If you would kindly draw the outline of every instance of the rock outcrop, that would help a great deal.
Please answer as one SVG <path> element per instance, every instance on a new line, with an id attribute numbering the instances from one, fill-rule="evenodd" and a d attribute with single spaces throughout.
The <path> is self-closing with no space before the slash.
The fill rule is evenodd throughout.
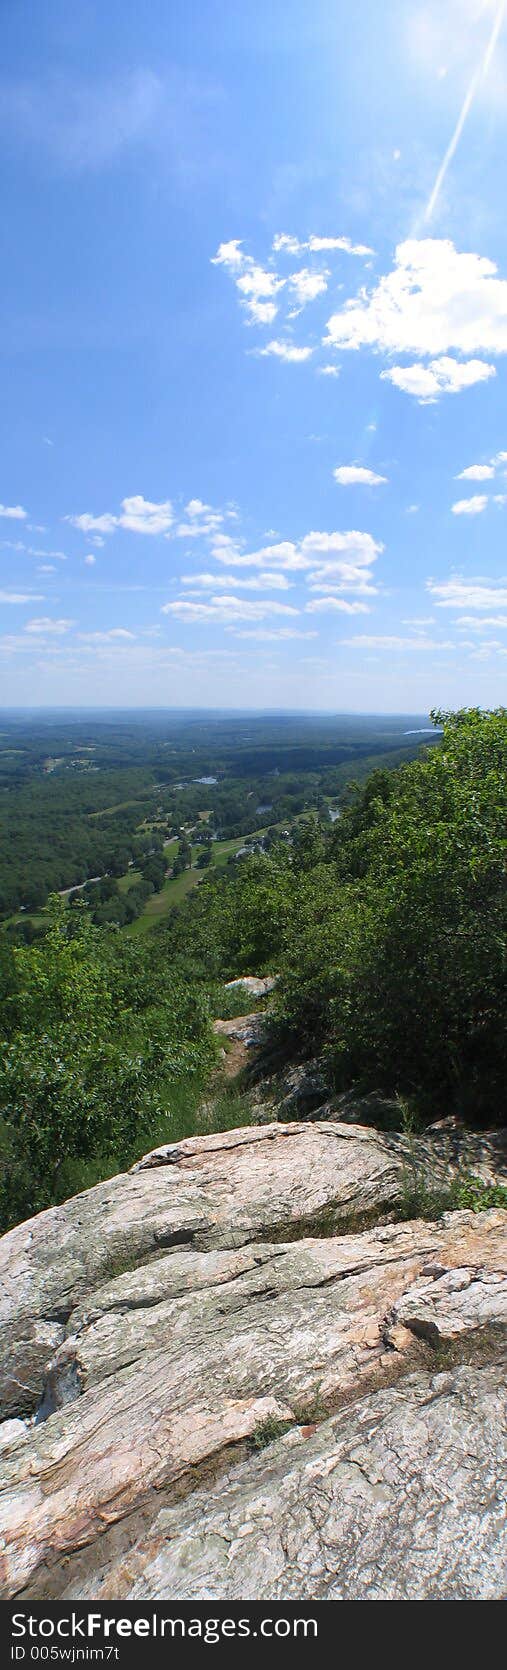
<path id="1" fill-rule="evenodd" d="M 123 1174 L 11 1231 L 0 1245 L 3 1294 L 0 1453 L 0 1572 L 4 1595 L 180 1598 L 235 1597 L 484 1598 L 501 1594 L 497 1471 L 501 1444 L 499 1367 L 507 1312 L 507 1214 L 501 1210 L 449 1212 L 437 1221 L 386 1221 L 404 1211 L 415 1181 L 447 1181 L 462 1163 L 462 1143 L 444 1131 L 421 1141 L 330 1122 L 266 1126 L 192 1139 L 156 1150 Z M 501 1161 L 500 1139 L 467 1139 L 466 1160 L 481 1177 L 495 1178 Z"/>

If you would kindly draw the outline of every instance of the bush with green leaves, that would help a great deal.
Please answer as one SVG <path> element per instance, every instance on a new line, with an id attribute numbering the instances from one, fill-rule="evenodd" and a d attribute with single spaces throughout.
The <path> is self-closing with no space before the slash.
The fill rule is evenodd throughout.
<path id="1" fill-rule="evenodd" d="M 352 785 L 332 831 L 325 831 L 317 816 L 308 816 L 296 827 L 291 845 L 281 843 L 204 882 L 175 914 L 166 939 L 172 955 L 204 981 L 246 972 L 279 971 L 274 1022 L 278 1043 L 290 1055 L 321 1055 L 326 1061 L 331 1087 L 381 1091 L 411 1099 L 423 1119 L 455 1111 L 476 1122 L 502 1122 L 506 1057 L 506 941 L 507 713 L 475 710 L 433 715 L 442 732 L 440 743 L 392 771 L 376 768 L 362 785 Z"/>
<path id="2" fill-rule="evenodd" d="M 2 1227 L 59 1199 L 62 1175 L 69 1160 L 112 1159 L 119 1168 L 143 1149 L 180 1086 L 203 1082 L 215 1058 L 206 993 L 170 969 L 156 945 L 122 937 L 116 928 L 96 928 L 85 906 L 69 911 L 58 898 L 52 902 L 48 932 L 32 946 L 17 947 L 3 940 L 1 950 L 2 1036 L 0 1046 L 0 1140 L 2 1151 L 0 1210 Z"/>
<path id="3" fill-rule="evenodd" d="M 457 1111 L 476 1120 L 502 1122 L 507 1046 L 505 1022 L 507 975 L 506 939 L 507 715 L 504 709 L 491 713 L 469 710 L 433 716 L 443 727 L 442 746 L 392 773 L 377 773 L 352 799 L 330 837 L 325 863 L 304 874 L 297 885 L 283 951 L 283 977 L 277 996 L 280 1026 L 305 1049 L 323 1048 L 336 1086 L 358 1084 L 415 1097 L 423 1110 Z"/>

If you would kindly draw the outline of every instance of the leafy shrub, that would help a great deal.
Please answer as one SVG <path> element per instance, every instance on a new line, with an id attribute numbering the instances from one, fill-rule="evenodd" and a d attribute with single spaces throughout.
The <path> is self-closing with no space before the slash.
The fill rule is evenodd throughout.
<path id="1" fill-rule="evenodd" d="M 114 1156 L 116 1166 L 148 1143 L 171 1106 L 171 1096 L 182 1085 L 200 1084 L 216 1057 L 205 994 L 168 969 L 157 956 L 156 948 L 122 938 L 116 929 L 100 929 L 91 924 L 86 907 L 68 912 L 60 899 L 53 903 L 48 933 L 29 948 L 3 945 L 0 972 L 3 989 L 3 1035 L 0 1046 L 0 1125 L 3 1160 L 0 1205 L 3 1226 L 58 1199 L 62 1173 L 70 1161 L 89 1162 Z"/>

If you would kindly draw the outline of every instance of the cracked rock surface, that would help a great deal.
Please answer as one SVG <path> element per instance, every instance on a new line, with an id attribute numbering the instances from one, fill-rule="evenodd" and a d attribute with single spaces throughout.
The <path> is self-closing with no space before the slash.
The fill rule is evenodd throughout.
<path id="1" fill-rule="evenodd" d="M 200 1490 L 188 1501 L 160 1512 L 146 1536 L 110 1569 L 105 1588 L 82 1585 L 79 1595 L 143 1601 L 155 1595 L 162 1599 L 496 1599 L 505 1593 L 505 1452 L 502 1446 L 505 1379 L 500 1366 L 478 1369 L 462 1367 L 435 1375 L 417 1373 L 398 1387 L 375 1393 L 321 1425 L 309 1438 L 300 1429 L 273 1444 L 261 1456 L 232 1470 L 214 1499 Z M 64 1598 L 76 1597 L 71 1583 Z"/>
<path id="2" fill-rule="evenodd" d="M 445 1141 L 415 1143 L 346 1124 L 272 1125 L 192 1139 L 155 1151 L 123 1174 L 11 1231 L 0 1245 L 2 1272 L 3 1423 L 0 1427 L 0 1571 L 3 1594 L 107 1598 L 228 1597 L 430 1598 L 434 1595 L 482 1598 L 501 1594 L 498 1539 L 501 1403 L 498 1372 L 507 1313 L 507 1214 L 501 1210 L 450 1212 L 438 1221 L 382 1222 L 403 1201 L 413 1170 L 449 1173 L 460 1161 Z M 473 1162 L 479 1175 L 494 1175 L 498 1157 L 494 1139 L 477 1138 Z M 251 1446 L 287 1428 L 287 1436 L 256 1454 Z"/>

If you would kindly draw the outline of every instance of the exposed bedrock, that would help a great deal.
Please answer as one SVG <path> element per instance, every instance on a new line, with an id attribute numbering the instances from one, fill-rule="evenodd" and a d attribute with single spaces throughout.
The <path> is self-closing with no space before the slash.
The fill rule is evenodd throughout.
<path id="1" fill-rule="evenodd" d="M 496 1372 L 507 1313 L 507 1214 L 499 1209 L 447 1213 L 441 1220 L 384 1222 L 403 1202 L 415 1174 L 448 1177 L 461 1161 L 443 1139 L 409 1144 L 404 1138 L 327 1122 L 241 1130 L 182 1142 L 147 1155 L 134 1169 L 10 1231 L 1 1244 L 5 1417 L 0 1433 L 0 1569 L 3 1595 L 245 1595 L 311 1594 L 348 1595 L 397 1595 L 404 1544 L 393 1533 L 396 1492 L 407 1463 L 395 1455 L 398 1426 L 406 1425 L 421 1513 L 421 1549 L 431 1542 L 431 1519 L 445 1518 L 444 1563 L 460 1595 L 476 1582 L 474 1560 L 464 1560 L 480 1490 L 490 1530 L 485 1534 L 481 1594 L 499 1593 L 493 1484 L 501 1445 Z M 350 1458 L 360 1429 L 372 1443 L 379 1409 L 378 1459 L 379 1557 L 386 1561 L 385 1578 L 356 1550 L 351 1564 L 347 1515 L 367 1515 L 372 1485 Z M 249 1543 L 250 1494 L 277 1477 L 287 1471 L 287 1496 L 273 1483 L 264 1521 L 255 1506 Z M 480 1175 L 494 1176 L 498 1157 L 494 1139 L 480 1139 L 473 1162 Z M 430 1579 L 422 1554 L 404 1579 L 418 1596 Z M 214 1527 L 231 1490 L 231 1543 Z M 312 1459 L 331 1481 L 321 1497 L 305 1469 Z M 196 1566 L 183 1556 L 194 1503 Z M 441 1461 L 432 1474 L 427 1462 L 437 1418 Z M 250 1450 L 286 1429 L 288 1436 L 256 1457 Z M 403 1535 L 413 1539 L 410 1475 Z M 306 1553 L 310 1512 L 318 1515 L 312 1555 Z M 290 1529 L 291 1504 L 301 1493 L 301 1524 Z M 348 1480 L 338 1537 L 340 1480 Z M 474 1433 L 483 1421 L 482 1447 L 476 1454 Z M 268 1530 L 278 1491 L 281 1511 Z"/>

